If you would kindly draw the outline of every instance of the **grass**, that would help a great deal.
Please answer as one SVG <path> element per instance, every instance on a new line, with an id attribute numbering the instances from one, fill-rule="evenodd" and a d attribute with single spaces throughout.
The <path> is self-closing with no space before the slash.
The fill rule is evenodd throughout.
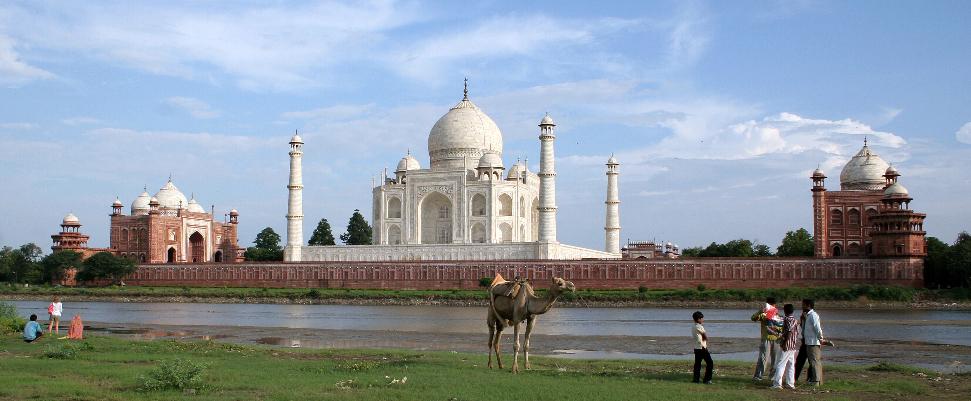
<path id="1" fill-rule="evenodd" d="M 217 400 L 483 400 L 512 399 L 569 401 L 650 399 L 669 400 L 875 399 L 964 399 L 971 390 L 971 376 L 928 377 L 896 369 L 887 370 L 827 365 L 825 386 L 820 389 L 801 388 L 795 391 L 776 392 L 749 381 L 751 365 L 716 361 L 715 385 L 705 386 L 690 383 L 689 361 L 680 361 L 584 361 L 533 357 L 533 369 L 519 374 L 486 368 L 483 354 L 381 350 L 324 350 L 286 349 L 196 341 L 134 341 L 94 336 L 79 343 L 71 360 L 46 358 L 45 347 L 68 340 L 43 339 L 39 344 L 26 344 L 14 335 L 0 337 L 0 400 L 50 399 L 93 400 L 97 401 L 178 399 Z M 159 377 L 160 366 L 187 365 L 182 371 L 191 372 L 202 366 L 196 381 L 182 390 L 145 386 L 145 377 Z M 176 368 L 161 376 L 186 377 Z"/>
<path id="2" fill-rule="evenodd" d="M 486 301 L 486 290 L 401 290 L 314 288 L 243 288 L 221 287 L 152 287 L 120 286 L 80 288 L 33 286 L 26 288 L 20 286 L 0 285 L 0 294 L 30 297 L 67 296 L 112 297 L 173 297 L 251 299 L 287 299 L 295 301 L 322 301 L 338 299 L 373 299 Z M 810 298 L 826 301 L 855 301 L 859 300 L 905 302 L 927 300 L 939 302 L 947 302 L 971 300 L 971 292 L 966 289 L 936 290 L 864 285 L 851 287 L 834 287 L 759 289 L 707 289 L 703 287 L 677 290 L 665 289 L 595 290 L 580 290 L 573 294 L 564 294 L 563 301 L 624 302 L 714 301 L 756 301 L 772 295 L 780 299 L 795 299 Z"/>

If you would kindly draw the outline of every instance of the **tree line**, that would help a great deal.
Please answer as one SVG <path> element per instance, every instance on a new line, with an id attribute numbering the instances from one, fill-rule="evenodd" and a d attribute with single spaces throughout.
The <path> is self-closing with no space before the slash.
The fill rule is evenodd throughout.
<path id="1" fill-rule="evenodd" d="M 771 247 L 764 244 L 745 239 L 738 239 L 729 241 L 723 244 L 713 242 L 706 247 L 690 247 L 682 250 L 682 256 L 691 257 L 768 257 L 772 256 L 785 257 L 812 257 L 814 253 L 814 244 L 812 235 L 803 227 L 795 231 L 790 231 L 786 233 L 780 245 L 773 254 Z"/>
<path id="2" fill-rule="evenodd" d="M 278 261 L 283 260 L 283 249 L 281 245 L 281 237 L 271 227 L 265 227 L 256 237 L 253 247 L 248 247 L 244 255 L 247 261 Z M 372 228 L 359 210 L 355 209 L 348 222 L 345 233 L 341 234 L 339 238 L 345 245 L 372 245 Z M 314 246 L 331 246 L 336 245 L 330 224 L 327 219 L 323 217 L 316 227 L 307 245 Z"/>
<path id="3" fill-rule="evenodd" d="M 0 280 L 12 283 L 41 284 L 55 284 L 61 282 L 67 269 L 72 268 L 78 269 L 76 279 L 80 281 L 88 281 L 106 279 L 112 282 L 118 282 L 125 276 L 134 272 L 138 265 L 132 260 L 116 256 L 108 252 L 99 252 L 82 261 L 82 254 L 74 251 L 66 250 L 57 251 L 44 256 L 41 248 L 32 242 L 16 248 L 6 246 L 0 249 Z"/>

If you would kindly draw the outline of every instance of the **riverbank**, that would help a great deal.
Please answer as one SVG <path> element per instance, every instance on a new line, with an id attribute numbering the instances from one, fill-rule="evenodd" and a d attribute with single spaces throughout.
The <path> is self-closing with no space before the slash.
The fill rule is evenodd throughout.
<path id="1" fill-rule="evenodd" d="M 119 286 L 82 288 L 33 286 L 29 287 L 0 285 L 0 300 L 44 300 L 56 295 L 78 301 L 162 303 L 249 303 L 256 304 L 409 305 L 484 306 L 488 303 L 485 290 L 383 290 L 316 288 L 238 288 L 216 287 L 123 287 Z M 966 289 L 946 290 L 934 290 L 892 287 L 859 286 L 846 288 L 806 288 L 723 290 L 701 288 L 686 290 L 582 290 L 562 296 L 558 305 L 562 307 L 654 307 L 717 308 L 748 308 L 770 295 L 790 303 L 808 297 L 824 303 L 830 308 L 853 309 L 882 309 L 971 310 L 971 292 Z"/>
<path id="2" fill-rule="evenodd" d="M 826 366 L 826 384 L 820 389 L 802 387 L 794 391 L 777 392 L 767 389 L 767 384 L 750 382 L 750 364 L 716 361 L 715 383 L 699 391 L 701 385 L 690 383 L 690 367 L 687 361 L 629 361 L 571 360 L 531 357 L 532 369 L 515 376 L 508 371 L 512 355 L 504 353 L 507 371 L 487 369 L 483 354 L 457 352 L 319 349 L 312 350 L 230 344 L 211 341 L 135 340 L 90 336 L 82 342 L 46 339 L 27 345 L 14 335 L 0 337 L 0 358 L 6 374 L 0 376 L 0 398 L 14 400 L 39 399 L 112 400 L 169 399 L 187 397 L 210 400 L 305 399 L 382 400 L 490 400 L 512 398 L 566 401 L 649 399 L 679 400 L 865 399 L 964 399 L 971 390 L 971 375 L 944 375 L 893 364 L 859 367 L 830 364 Z M 187 360 L 186 367 L 204 366 L 196 380 L 183 380 L 191 389 L 151 390 L 159 381 L 144 380 L 162 361 Z M 170 376 L 186 378 L 192 369 L 169 369 Z"/>

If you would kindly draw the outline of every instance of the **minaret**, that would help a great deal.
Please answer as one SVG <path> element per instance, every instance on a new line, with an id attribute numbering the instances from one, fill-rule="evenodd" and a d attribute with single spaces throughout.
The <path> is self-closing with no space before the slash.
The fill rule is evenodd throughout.
<path id="1" fill-rule="evenodd" d="M 541 142 L 540 169 L 538 175 L 540 179 L 538 242 L 557 242 L 556 213 L 555 176 L 554 143 L 555 138 L 554 129 L 555 125 L 548 113 L 539 124 L 541 131 L 539 138 Z"/>
<path id="2" fill-rule="evenodd" d="M 289 196 L 287 220 L 287 243 L 284 253 L 284 261 L 293 262 L 297 262 L 301 261 L 301 249 L 303 241 L 303 226 L 302 191 L 303 187 L 302 182 L 302 150 L 303 142 L 300 136 L 296 132 L 290 141 L 291 151 L 289 152 L 290 158 L 290 169 L 289 184 L 287 187 L 289 191 Z"/>
<path id="3" fill-rule="evenodd" d="M 817 168 L 810 177 L 812 181 L 813 217 L 813 221 L 814 257 L 821 258 L 829 257 L 828 236 L 828 216 L 826 204 L 826 196 L 825 179 L 827 178 L 821 169 Z"/>
<path id="4" fill-rule="evenodd" d="M 605 252 L 617 254 L 621 253 L 620 246 L 620 232 L 619 203 L 620 205 L 618 186 L 618 168 L 619 164 L 612 154 L 606 163 L 607 168 L 606 172 L 607 178 L 607 195 L 605 203 L 606 207 L 605 230 Z"/>

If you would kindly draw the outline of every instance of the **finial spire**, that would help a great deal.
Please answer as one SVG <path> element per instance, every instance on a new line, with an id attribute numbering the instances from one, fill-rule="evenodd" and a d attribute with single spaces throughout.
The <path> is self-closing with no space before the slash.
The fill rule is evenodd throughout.
<path id="1" fill-rule="evenodd" d="M 468 81 L 467 76 L 464 80 L 464 89 L 463 91 L 464 95 L 463 100 L 468 100 Z"/>
<path id="2" fill-rule="evenodd" d="M 864 146 L 868 146 L 868 139 L 866 135 L 864 138 Z"/>
<path id="3" fill-rule="evenodd" d="M 168 178 L 168 182 L 172 182 L 172 174 L 171 171 Z"/>

